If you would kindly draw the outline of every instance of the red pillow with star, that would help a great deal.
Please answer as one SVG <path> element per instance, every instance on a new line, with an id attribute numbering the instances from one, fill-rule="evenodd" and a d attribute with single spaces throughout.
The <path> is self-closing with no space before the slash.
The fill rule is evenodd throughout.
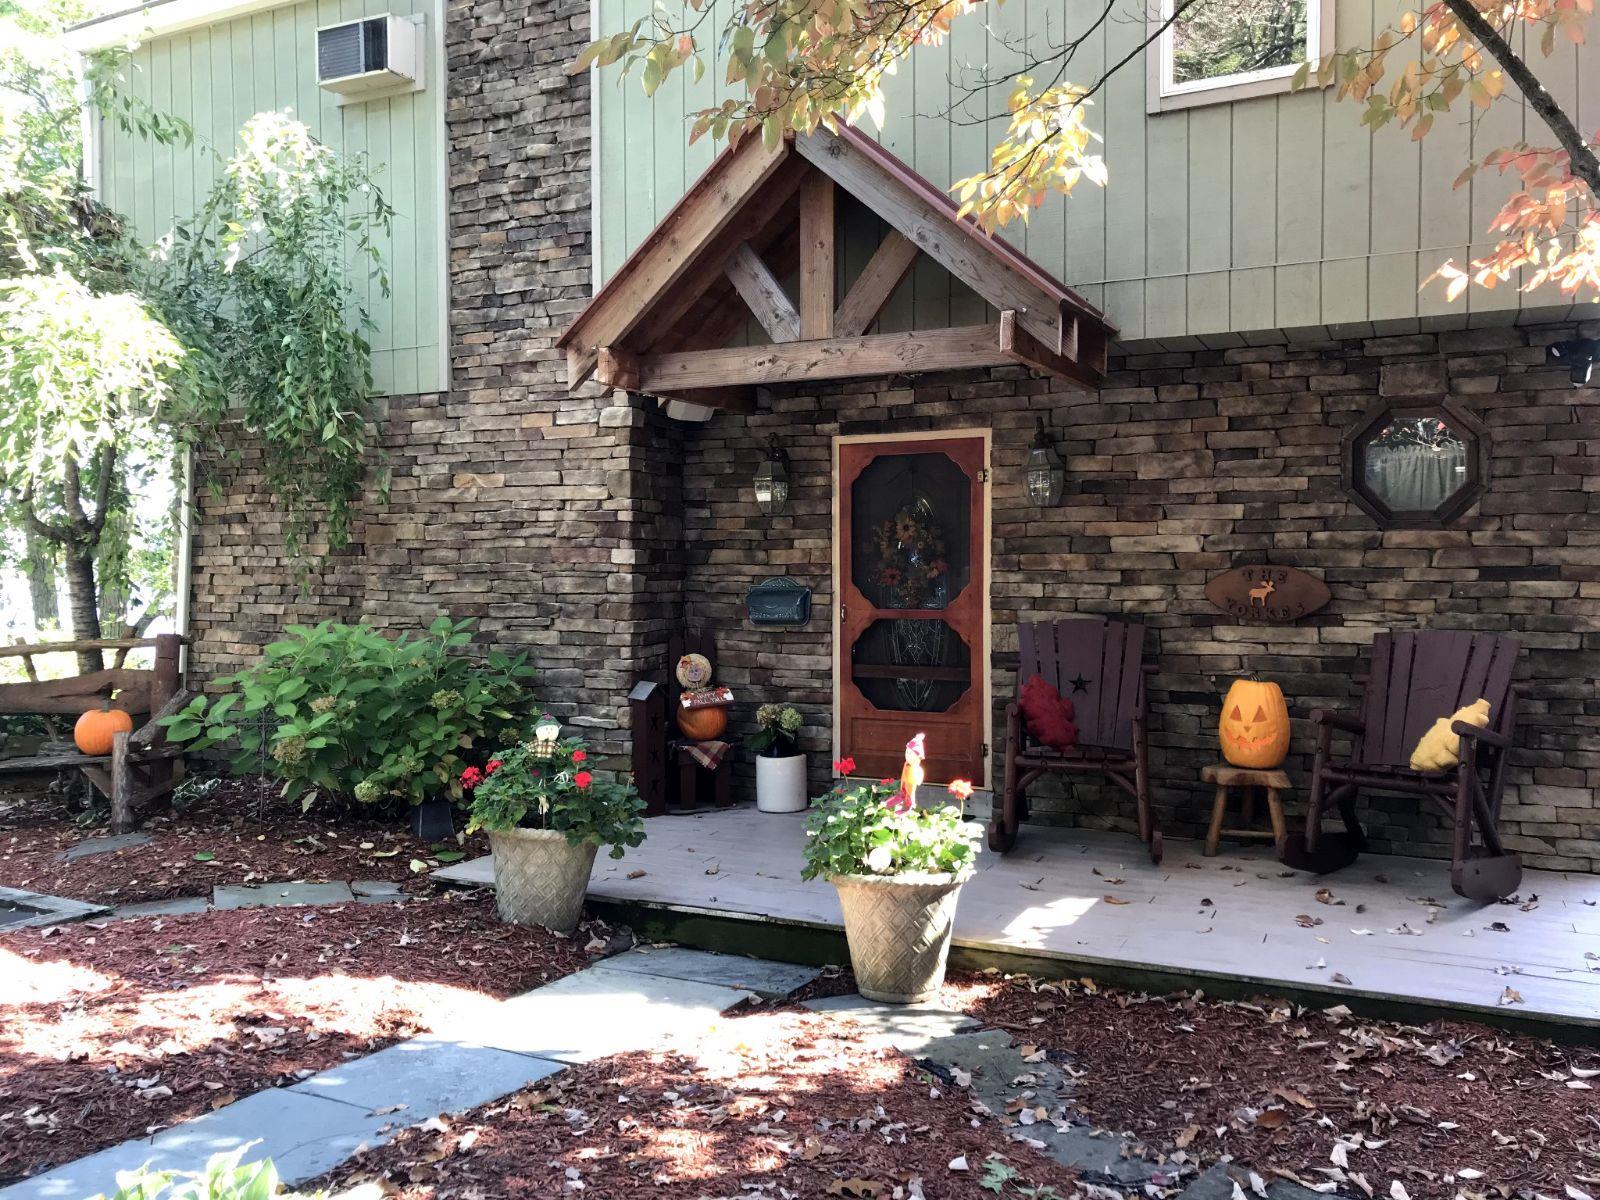
<path id="1" fill-rule="evenodd" d="M 1071 700 L 1062 697 L 1055 687 L 1039 676 L 1034 676 L 1025 683 L 1018 696 L 1018 705 L 1030 734 L 1045 746 L 1063 753 L 1069 752 L 1078 740 L 1078 730 L 1073 721 L 1075 710 Z"/>

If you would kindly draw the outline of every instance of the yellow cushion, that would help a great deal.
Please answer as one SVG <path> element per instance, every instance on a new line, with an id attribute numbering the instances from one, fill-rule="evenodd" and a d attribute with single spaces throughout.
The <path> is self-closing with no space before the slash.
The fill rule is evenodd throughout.
<path id="1" fill-rule="evenodd" d="M 1462 708 L 1450 716 L 1440 718 L 1424 733 L 1410 759 L 1411 769 L 1418 771 L 1438 771 L 1450 769 L 1460 763 L 1460 736 L 1452 730 L 1453 722 L 1462 721 L 1480 727 L 1486 727 L 1489 721 L 1490 705 L 1486 699 L 1480 699 L 1473 704 Z"/>

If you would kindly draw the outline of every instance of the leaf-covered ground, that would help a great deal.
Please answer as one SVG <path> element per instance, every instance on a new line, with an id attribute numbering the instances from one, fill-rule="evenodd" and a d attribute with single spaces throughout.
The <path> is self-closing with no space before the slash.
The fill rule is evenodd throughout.
<path id="1" fill-rule="evenodd" d="M 1362 1020 L 1340 1010 L 1299 1010 L 1283 1002 L 1217 1003 L 1192 995 L 1145 997 L 1073 985 L 967 975 L 953 978 L 941 1000 L 1008 1032 L 1029 1060 L 1063 1067 L 1076 1089 L 1065 1107 L 1040 1112 L 1027 1073 L 1004 1081 L 1010 1098 L 998 1114 L 978 1114 L 960 1072 L 940 1078 L 896 1052 L 861 1046 L 827 1017 L 793 1009 L 730 1017 L 704 1044 L 672 1055 L 634 1054 L 590 1064 L 502 1102 L 409 1131 L 325 1180 L 341 1186 L 372 1179 L 406 1200 L 494 1200 L 499 1197 L 652 1194 L 679 1200 L 755 1197 L 867 1196 L 883 1200 L 978 1196 L 1111 1198 L 1115 1193 L 1079 1179 L 1026 1144 L 1030 1124 L 1084 1122 L 1124 1137 L 1130 1152 L 1167 1165 L 1175 1186 L 1152 1188 L 1145 1197 L 1175 1196 L 1197 1172 L 1226 1161 L 1245 1195 L 1281 1177 L 1353 1198 L 1472 1200 L 1600 1197 L 1599 1054 L 1463 1023 L 1415 1027 Z M 848 976 L 812 990 L 836 991 Z"/>
<path id="2" fill-rule="evenodd" d="M 415 881 L 435 865 L 488 852 L 481 837 L 430 844 L 411 837 L 402 817 L 359 811 L 338 814 L 302 813 L 296 807 L 262 795 L 250 779 L 225 779 L 214 791 L 185 808 L 155 808 L 140 828 L 154 837 L 148 844 L 67 861 L 61 853 L 85 839 L 106 835 L 107 829 L 88 822 L 40 784 L 0 792 L 0 885 L 110 905 L 208 895 L 216 885 L 297 881 L 354 880 Z"/>
<path id="3" fill-rule="evenodd" d="M 449 1021 L 464 1021 L 493 998 L 514 994 L 582 969 L 602 950 L 602 941 L 581 932 L 572 939 L 499 923 L 490 901 L 446 899 L 398 904 L 236 910 L 19 931 L 0 937 L 0 1185 L 210 1109 L 266 1087 L 280 1086 Z"/>
<path id="4" fill-rule="evenodd" d="M 1445 1022 L 1412 1026 L 1359 1019 L 1342 1008 L 1309 1011 L 1279 1000 L 1220 1004 L 1189 995 L 1153 998 L 1066 984 L 1017 983 L 982 990 L 972 1012 L 1016 1037 L 1065 1054 L 1076 1085 L 1076 1113 L 1096 1124 L 1133 1132 L 1155 1151 L 1188 1155 L 1208 1164 L 1230 1155 L 1269 1178 L 1275 1173 L 1352 1196 L 1423 1197 L 1600 1196 L 1600 1052 L 1507 1033 L 1483 1025 Z"/>
<path id="5" fill-rule="evenodd" d="M 996 1123 L 974 1111 L 969 1097 L 898 1053 L 866 1048 L 838 1023 L 817 1014 L 792 1009 L 732 1017 L 690 1052 L 624 1054 L 574 1069 L 501 1101 L 406 1130 L 392 1144 L 369 1152 L 319 1182 L 335 1189 L 374 1179 L 405 1200 L 580 1196 L 612 1198 L 647 1195 L 667 1200 L 851 1197 L 901 1200 L 993 1197 L 982 1181 L 993 1177 L 988 1158 L 997 1153 L 1018 1176 L 1005 1195 L 1024 1196 L 1019 1184 L 1037 1189 L 1038 1200 L 1072 1196 L 1074 1174 L 1026 1146 L 1008 1141 Z"/>

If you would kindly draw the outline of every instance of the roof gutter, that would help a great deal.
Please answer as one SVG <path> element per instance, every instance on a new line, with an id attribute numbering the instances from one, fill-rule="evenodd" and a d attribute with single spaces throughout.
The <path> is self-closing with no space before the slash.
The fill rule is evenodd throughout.
<path id="1" fill-rule="evenodd" d="M 67 30 L 64 39 L 70 49 L 82 53 L 128 45 L 156 37 L 180 33 L 296 2 L 296 0 L 151 0 L 86 21 Z"/>

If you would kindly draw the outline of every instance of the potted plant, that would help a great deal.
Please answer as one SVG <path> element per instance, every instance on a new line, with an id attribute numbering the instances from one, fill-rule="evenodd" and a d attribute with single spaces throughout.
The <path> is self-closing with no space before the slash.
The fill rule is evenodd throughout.
<path id="1" fill-rule="evenodd" d="M 469 831 L 487 830 L 493 857 L 498 913 L 503 920 L 521 925 L 539 925 L 564 934 L 576 928 L 596 852 L 601 845 L 608 845 L 613 859 L 644 840 L 643 803 L 631 782 L 599 777 L 587 767 L 588 751 L 581 738 L 519 743 L 488 761 L 484 768 L 468 767 L 461 775 L 461 784 L 471 795 Z"/>
<path id="2" fill-rule="evenodd" d="M 798 746 L 798 735 L 803 722 L 802 714 L 793 707 L 765 703 L 757 711 L 758 729 L 749 743 L 756 752 L 757 808 L 765 813 L 793 813 L 805 810 L 809 804 L 805 785 L 806 761 Z"/>
<path id="3" fill-rule="evenodd" d="M 803 878 L 824 877 L 837 888 L 858 991 L 869 999 L 904 1005 L 930 1000 L 943 982 L 959 889 L 973 873 L 980 827 L 965 821 L 959 804 L 919 809 L 905 783 L 920 773 L 921 733 L 908 745 L 907 770 L 900 781 L 855 783 L 843 778 L 845 764 L 835 764 L 842 777 L 830 792 L 816 801 L 807 823 Z M 953 797 L 963 801 L 971 792 L 971 784 L 958 779 L 948 786 Z"/>

